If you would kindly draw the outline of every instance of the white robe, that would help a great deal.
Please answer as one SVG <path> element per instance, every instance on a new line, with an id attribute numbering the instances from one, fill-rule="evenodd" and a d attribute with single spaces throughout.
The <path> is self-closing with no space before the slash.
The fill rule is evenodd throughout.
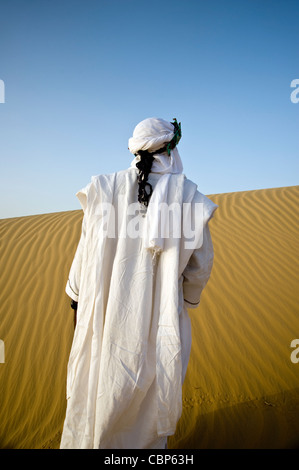
<path id="1" fill-rule="evenodd" d="M 180 238 L 166 237 L 162 253 L 154 260 L 150 251 L 145 249 L 143 237 L 131 238 L 127 236 L 128 222 L 142 227 L 146 220 L 142 211 L 127 216 L 129 204 L 136 202 L 138 190 L 136 169 L 132 168 L 112 174 L 93 177 L 90 184 L 77 194 L 84 211 L 81 236 L 71 268 L 66 288 L 67 294 L 78 303 L 77 322 L 68 365 L 67 382 L 67 408 L 60 448 L 95 448 L 120 449 L 165 448 L 167 436 L 175 433 L 176 425 L 182 411 L 182 386 L 188 363 L 191 345 L 191 328 L 187 308 L 195 308 L 199 303 L 201 293 L 209 278 L 213 262 L 213 249 L 208 223 L 217 206 L 197 190 L 197 186 L 181 174 L 171 174 L 168 190 L 168 203 L 175 201 L 183 207 L 183 202 L 191 202 L 191 212 L 196 202 L 203 203 L 203 244 L 199 249 L 186 248 L 184 235 Z M 161 175 L 150 173 L 149 180 L 154 187 Z M 114 210 L 110 215 L 102 210 L 112 203 Z M 103 228 L 110 230 L 108 237 L 103 235 Z"/>

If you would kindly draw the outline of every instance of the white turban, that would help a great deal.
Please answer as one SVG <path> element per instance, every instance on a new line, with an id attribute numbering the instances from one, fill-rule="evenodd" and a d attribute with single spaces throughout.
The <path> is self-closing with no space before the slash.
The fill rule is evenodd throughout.
<path id="1" fill-rule="evenodd" d="M 133 136 L 129 139 L 128 146 L 131 153 L 135 155 L 140 150 L 146 150 L 150 152 L 155 159 L 152 166 L 151 172 L 164 174 L 169 173 L 183 173 L 183 167 L 179 153 L 176 146 L 171 152 L 170 157 L 164 153 L 160 154 L 154 152 L 164 147 L 166 143 L 170 142 L 174 135 L 174 127 L 172 123 L 159 118 L 153 118 L 148 118 L 140 122 L 135 128 L 133 132 Z M 141 158 L 137 155 L 131 163 L 131 167 L 136 167 L 136 164 Z"/>
<path id="2" fill-rule="evenodd" d="M 165 203 L 167 199 L 169 178 L 172 173 L 183 173 L 183 167 L 177 147 L 171 150 L 170 156 L 164 152 L 160 154 L 154 152 L 166 146 L 164 145 L 171 141 L 174 136 L 174 127 L 172 123 L 159 118 L 149 118 L 140 122 L 135 128 L 132 136 L 129 140 L 129 149 L 131 153 L 135 154 L 140 150 L 146 150 L 150 152 L 154 158 L 151 170 L 152 173 L 160 173 L 162 175 L 155 187 L 151 196 L 147 211 L 147 223 L 144 236 L 146 248 L 152 250 L 154 254 L 163 251 L 164 244 L 163 237 L 157 235 L 159 231 L 159 208 L 161 203 Z M 138 154 L 131 163 L 131 167 L 136 168 L 136 163 L 141 159 Z"/>
<path id="3" fill-rule="evenodd" d="M 140 122 L 135 128 L 133 132 L 133 136 L 129 140 L 129 149 L 131 153 L 136 154 L 138 150 L 147 150 L 152 153 L 161 148 L 162 148 L 164 143 L 170 142 L 174 135 L 174 127 L 171 123 L 159 118 L 149 118 Z"/>

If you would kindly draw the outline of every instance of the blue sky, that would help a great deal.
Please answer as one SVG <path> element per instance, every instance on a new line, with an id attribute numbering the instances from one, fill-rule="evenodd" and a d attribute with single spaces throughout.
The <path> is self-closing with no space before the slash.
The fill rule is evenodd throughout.
<path id="1" fill-rule="evenodd" d="M 132 157 L 127 147 L 135 125 L 144 118 L 156 116 L 170 121 L 175 117 L 181 122 L 183 135 L 179 147 L 185 174 L 198 184 L 198 189 L 205 194 L 212 194 L 275 187 L 297 185 L 299 172 L 299 103 L 291 102 L 291 81 L 299 78 L 299 2 L 292 0 L 170 0 L 0 0 L 0 78 L 5 86 L 5 102 L 0 104 L 0 181 L 2 193 L 0 208 L 0 218 L 73 210 L 81 208 L 74 194 L 89 182 L 92 175 L 109 173 L 129 167 Z"/>

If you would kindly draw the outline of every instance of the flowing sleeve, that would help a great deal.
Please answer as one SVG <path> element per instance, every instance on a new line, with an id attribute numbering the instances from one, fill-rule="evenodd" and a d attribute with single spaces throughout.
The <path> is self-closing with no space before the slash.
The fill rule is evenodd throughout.
<path id="1" fill-rule="evenodd" d="M 201 294 L 210 277 L 212 269 L 214 257 L 214 252 L 212 240 L 209 227 L 209 222 L 218 206 L 204 196 L 204 208 L 202 242 L 201 246 L 193 251 L 185 268 L 183 274 L 183 289 L 184 301 L 187 308 L 195 308 L 199 305 Z"/>
<path id="2" fill-rule="evenodd" d="M 78 302 L 79 296 L 79 292 L 81 276 L 83 255 L 85 244 L 86 237 L 87 211 L 88 192 L 90 187 L 90 184 L 81 190 L 76 194 L 81 204 L 84 214 L 82 223 L 81 234 L 80 238 L 70 270 L 65 290 L 67 294 L 70 298 L 76 302 Z"/>

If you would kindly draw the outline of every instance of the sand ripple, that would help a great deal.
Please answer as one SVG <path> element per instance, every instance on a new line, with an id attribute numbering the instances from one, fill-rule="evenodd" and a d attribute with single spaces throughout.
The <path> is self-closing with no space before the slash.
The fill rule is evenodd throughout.
<path id="1" fill-rule="evenodd" d="M 200 308 L 190 311 L 193 330 L 193 343 L 189 366 L 183 390 L 183 413 L 175 435 L 169 439 L 169 448 L 226 448 L 299 447 L 299 365 L 290 361 L 292 339 L 299 338 L 299 208 L 299 186 L 289 187 L 231 193 L 209 196 L 220 206 L 210 224 L 215 250 L 215 262 L 211 278 L 203 294 Z M 1 220 L 0 337 L 5 343 L 5 363 L 0 365 L 0 448 L 58 448 L 65 411 L 65 393 L 66 367 L 73 334 L 72 312 L 64 289 L 70 266 L 80 234 L 82 211 L 66 212 Z"/>

